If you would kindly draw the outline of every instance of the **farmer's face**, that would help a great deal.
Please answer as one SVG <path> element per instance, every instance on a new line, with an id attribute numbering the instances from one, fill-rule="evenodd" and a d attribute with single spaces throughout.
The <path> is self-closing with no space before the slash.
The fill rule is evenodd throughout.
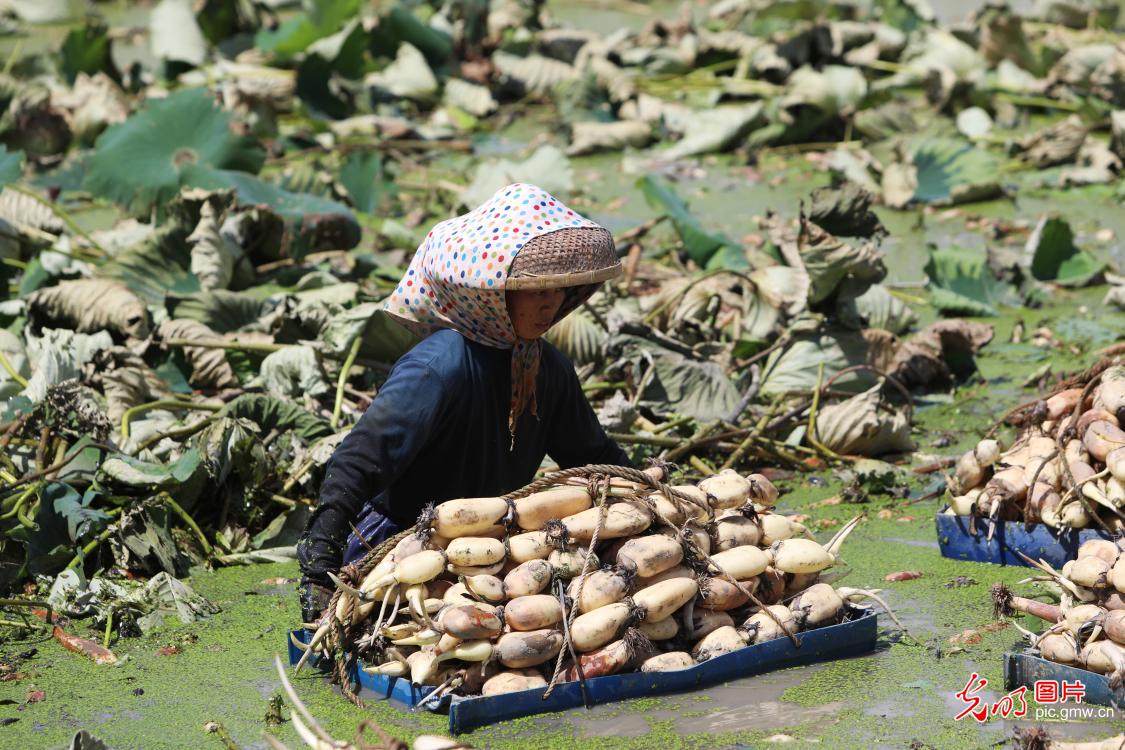
<path id="1" fill-rule="evenodd" d="M 565 290 L 556 288 L 541 290 L 512 290 L 506 292 L 507 309 L 516 335 L 523 339 L 534 339 L 544 334 L 553 323 L 566 296 Z"/>

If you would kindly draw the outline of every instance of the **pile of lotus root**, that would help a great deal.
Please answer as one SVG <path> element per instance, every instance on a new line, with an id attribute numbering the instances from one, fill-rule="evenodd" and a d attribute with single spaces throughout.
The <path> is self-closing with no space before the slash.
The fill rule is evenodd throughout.
<path id="1" fill-rule="evenodd" d="M 1006 615 L 1021 612 L 1041 618 L 1051 624 L 1042 633 L 1036 634 L 1020 628 L 1040 656 L 1051 661 L 1109 675 L 1111 687 L 1117 687 L 1125 677 L 1125 551 L 1118 542 L 1102 539 L 1090 539 L 1079 546 L 1076 559 L 1068 560 L 1059 572 L 1043 561 L 1032 562 L 1044 575 L 1036 578 L 1044 581 L 1059 594 L 1060 604 L 1056 605 L 1013 595 L 1005 586 L 997 583 L 992 592 L 997 614 Z"/>
<path id="2" fill-rule="evenodd" d="M 841 544 L 860 519 L 849 521 L 827 544 L 819 544 L 802 524 L 772 510 L 779 492 L 765 476 L 725 470 L 694 485 L 667 486 L 660 466 L 641 471 L 601 466 L 560 472 L 503 498 L 450 499 L 426 512 L 414 528 L 370 552 L 361 565 L 334 577 L 339 590 L 319 621 L 305 626 L 316 630 L 301 663 L 314 653 L 333 656 L 339 664 L 359 657 L 368 673 L 407 678 L 417 685 L 435 685 L 431 699 L 447 693 L 465 696 L 509 693 L 632 670 L 651 672 L 683 669 L 747 646 L 839 622 L 860 612 L 848 603 L 878 592 L 833 587 L 817 578 L 837 561 Z"/>
<path id="3" fill-rule="evenodd" d="M 1077 528 L 1096 527 L 1110 533 L 1125 532 L 1125 432 L 1120 425 L 1125 418 L 1125 367 L 1116 364 L 1097 369 L 1084 383 L 1065 388 L 1023 409 L 1023 426 L 1012 446 L 1003 452 L 995 439 L 984 439 L 958 459 L 950 487 L 952 495 L 949 512 L 958 515 Z"/>

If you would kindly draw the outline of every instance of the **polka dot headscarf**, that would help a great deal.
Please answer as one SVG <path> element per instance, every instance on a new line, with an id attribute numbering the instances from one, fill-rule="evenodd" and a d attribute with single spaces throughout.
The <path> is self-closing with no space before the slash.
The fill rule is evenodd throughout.
<path id="1" fill-rule="evenodd" d="M 535 386 L 540 357 L 540 341 L 517 338 L 507 311 L 505 296 L 505 281 L 514 258 L 530 239 L 566 228 L 598 228 L 597 224 L 579 215 L 536 186 L 518 183 L 501 188 L 487 203 L 466 214 L 439 223 L 429 233 L 416 252 L 403 279 L 384 304 L 384 310 L 422 338 L 442 328 L 452 328 L 469 339 L 491 347 L 512 349 L 512 392 L 508 427 L 514 443 L 515 421 L 528 406 L 536 416 Z"/>

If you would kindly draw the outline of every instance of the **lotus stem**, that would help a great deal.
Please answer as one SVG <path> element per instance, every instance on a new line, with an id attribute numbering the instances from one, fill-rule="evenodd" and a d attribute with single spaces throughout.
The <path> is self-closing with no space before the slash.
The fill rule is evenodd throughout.
<path id="1" fill-rule="evenodd" d="M 28 380 L 21 375 L 14 367 L 9 360 L 4 352 L 0 349 L 0 364 L 7 372 L 12 379 L 24 388 L 28 388 Z"/>
<path id="2" fill-rule="evenodd" d="M 267 733 L 264 738 L 273 750 L 291 750 L 289 747 L 271 735 Z"/>
<path id="3" fill-rule="evenodd" d="M 43 630 L 48 632 L 52 630 L 51 626 L 31 621 L 16 621 L 4 619 L 0 619 L 0 626 L 5 626 L 26 629 L 36 629 Z"/>
<path id="4" fill-rule="evenodd" d="M 613 382 L 596 382 L 583 384 L 582 387 L 583 392 L 594 392 L 604 390 L 615 390 L 624 389 L 627 384 L 622 381 L 615 381 Z"/>
<path id="5" fill-rule="evenodd" d="M 293 509 L 299 504 L 311 505 L 313 503 L 295 500 L 276 494 L 271 494 L 267 497 L 272 501 Z"/>
<path id="6" fill-rule="evenodd" d="M 75 458 L 84 450 L 88 448 L 96 448 L 109 452 L 115 452 L 116 448 L 91 441 L 79 441 L 66 456 L 54 464 L 41 470 L 17 479 L 6 471 L 0 470 L 0 478 L 9 483 L 2 491 L 9 491 L 24 484 L 35 481 L 43 477 L 56 472 Z"/>
<path id="7" fill-rule="evenodd" d="M 735 450 L 720 467 L 720 471 L 735 467 L 738 463 L 749 451 L 755 442 L 761 435 L 780 406 L 780 400 L 774 400 L 770 404 L 766 412 L 748 433 Z"/>
<path id="8" fill-rule="evenodd" d="M 714 420 L 701 426 L 692 437 L 685 441 L 681 440 L 661 458 L 666 461 L 674 462 L 696 448 L 714 441 L 718 441 L 728 434 L 712 435 L 721 424 L 721 420 Z"/>
<path id="9" fill-rule="evenodd" d="M 815 448 L 830 458 L 835 459 L 841 458 L 836 453 L 828 448 L 819 441 L 816 434 L 816 419 L 824 378 L 824 364 L 822 361 L 818 366 L 817 382 L 812 397 L 812 402 L 809 413 L 806 433 L 809 443 Z"/>
<path id="10" fill-rule="evenodd" d="M 23 39 L 17 39 L 17 40 L 10 54 L 5 62 L 3 70 L 3 75 L 9 75 L 16 62 L 22 58 Z"/>
<path id="11" fill-rule="evenodd" d="M 107 540 L 114 531 L 113 527 L 109 526 L 95 537 L 95 538 L 82 547 L 78 553 L 71 560 L 66 566 L 68 569 L 73 568 L 78 568 L 87 555 L 91 553 L 99 546 Z"/>
<path id="12" fill-rule="evenodd" d="M 69 443 L 64 439 L 60 438 L 55 441 L 55 447 L 52 467 L 64 458 L 69 448 Z M 48 467 L 47 472 L 45 476 L 47 480 L 53 480 L 57 478 L 58 471 Z"/>
<path id="13" fill-rule="evenodd" d="M 0 598 L 0 606 L 21 607 L 40 608 L 49 610 L 53 608 L 48 601 L 38 600 L 12 598 Z"/>
<path id="14" fill-rule="evenodd" d="M 0 515 L 0 520 L 11 518 L 17 516 L 20 512 L 27 498 L 31 495 L 38 489 L 38 485 L 33 484 L 17 496 L 14 507 L 2 515 Z"/>
<path id="15" fill-rule="evenodd" d="M 654 434 L 658 434 L 663 433 L 693 421 L 693 417 L 689 416 L 680 416 L 659 425 L 653 430 Z"/>
<path id="16" fill-rule="evenodd" d="M 192 531 L 200 543 L 206 556 L 210 557 L 213 552 L 213 548 L 200 528 L 191 516 L 167 493 L 160 493 L 159 498 L 164 503 L 185 522 Z"/>
<path id="17" fill-rule="evenodd" d="M 139 443 L 133 452 L 133 455 L 137 455 L 142 451 L 158 443 L 165 438 L 182 439 L 189 437 L 193 435 L 212 423 L 213 418 L 209 417 L 190 425 L 154 434 Z"/>
<path id="18" fill-rule="evenodd" d="M 1077 103 L 1050 99 L 1050 98 L 1027 95 L 1001 91 L 998 91 L 993 94 L 998 99 L 1022 106 L 1026 106 L 1065 110 L 1075 112 L 1080 110 L 1081 105 Z"/>
<path id="19" fill-rule="evenodd" d="M 663 447 L 673 447 L 681 445 L 682 440 L 674 438 L 652 435 L 633 435 L 625 433 L 609 433 L 609 437 L 616 442 L 621 443 L 648 445 Z"/>
<path id="20" fill-rule="evenodd" d="M 349 348 L 338 379 L 332 416 L 330 422 L 331 427 L 335 429 L 339 423 L 344 395 L 344 390 L 350 373 L 363 341 L 362 335 L 357 335 Z"/>
<path id="21" fill-rule="evenodd" d="M 44 206 L 60 219 L 71 232 L 84 240 L 98 252 L 92 259 L 108 255 L 103 247 L 78 225 L 63 208 L 56 203 L 44 198 L 32 191 L 17 185 L 10 184 L 5 187 L 30 198 Z"/>
<path id="22" fill-rule="evenodd" d="M 906 65 L 889 61 L 879 60 L 873 60 L 864 62 L 862 67 L 867 67 L 872 69 L 886 72 L 895 73 L 907 69 Z"/>
<path id="23" fill-rule="evenodd" d="M 239 746 L 234 740 L 221 722 L 210 722 L 205 726 L 208 732 L 216 734 L 227 750 L 240 750 Z"/>
<path id="24" fill-rule="evenodd" d="M 277 344 L 262 342 L 251 342 L 229 341 L 221 339 L 201 339 L 197 340 L 178 338 L 172 338 L 162 341 L 165 345 L 175 347 L 192 347 L 210 349 L 221 349 L 258 352 L 267 354 L 291 347 L 296 345 Z"/>
<path id="25" fill-rule="evenodd" d="M 302 479 L 314 466 L 315 462 L 308 458 L 296 468 L 282 486 L 281 492 L 286 493 Z"/>
<path id="26" fill-rule="evenodd" d="M 689 458 L 689 463 L 704 476 L 709 476 L 718 473 L 715 469 L 708 464 L 702 459 L 694 455 Z"/>
<path id="27" fill-rule="evenodd" d="M 208 404 L 169 399 L 163 399 L 131 407 L 124 412 L 121 419 L 121 432 L 122 438 L 128 438 L 130 433 L 130 421 L 137 415 L 155 409 L 178 409 L 217 412 L 221 410 L 223 404 Z"/>
<path id="28" fill-rule="evenodd" d="M 43 472 L 47 472 L 46 456 L 51 433 L 51 428 L 45 424 L 41 429 L 38 443 L 36 444 L 35 459 L 35 466 L 38 471 Z"/>
<path id="29" fill-rule="evenodd" d="M 162 342 L 165 346 L 180 347 L 191 347 L 207 349 L 221 349 L 267 353 L 271 353 L 296 346 L 291 344 L 279 344 L 259 342 L 250 342 L 228 341 L 221 339 L 204 339 L 194 340 L 179 338 L 170 338 Z M 391 366 L 384 362 L 357 357 L 354 363 L 388 372 Z M 339 355 L 329 352 L 324 355 L 331 359 L 338 359 Z"/>
<path id="30" fill-rule="evenodd" d="M 20 525 L 33 531 L 38 530 L 38 526 L 29 513 L 29 510 L 21 504 L 17 506 L 16 513 L 16 517 Z M 35 510 L 37 513 L 37 503 Z"/>

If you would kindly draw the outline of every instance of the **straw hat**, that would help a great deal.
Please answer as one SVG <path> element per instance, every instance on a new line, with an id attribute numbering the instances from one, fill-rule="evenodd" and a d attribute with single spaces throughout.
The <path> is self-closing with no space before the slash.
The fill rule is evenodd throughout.
<path id="1" fill-rule="evenodd" d="M 570 227 L 537 236 L 527 241 L 511 263 L 504 286 L 506 290 L 542 289 L 591 286 L 591 294 L 600 283 L 622 274 L 622 267 L 618 259 L 611 232 L 601 227 Z"/>

